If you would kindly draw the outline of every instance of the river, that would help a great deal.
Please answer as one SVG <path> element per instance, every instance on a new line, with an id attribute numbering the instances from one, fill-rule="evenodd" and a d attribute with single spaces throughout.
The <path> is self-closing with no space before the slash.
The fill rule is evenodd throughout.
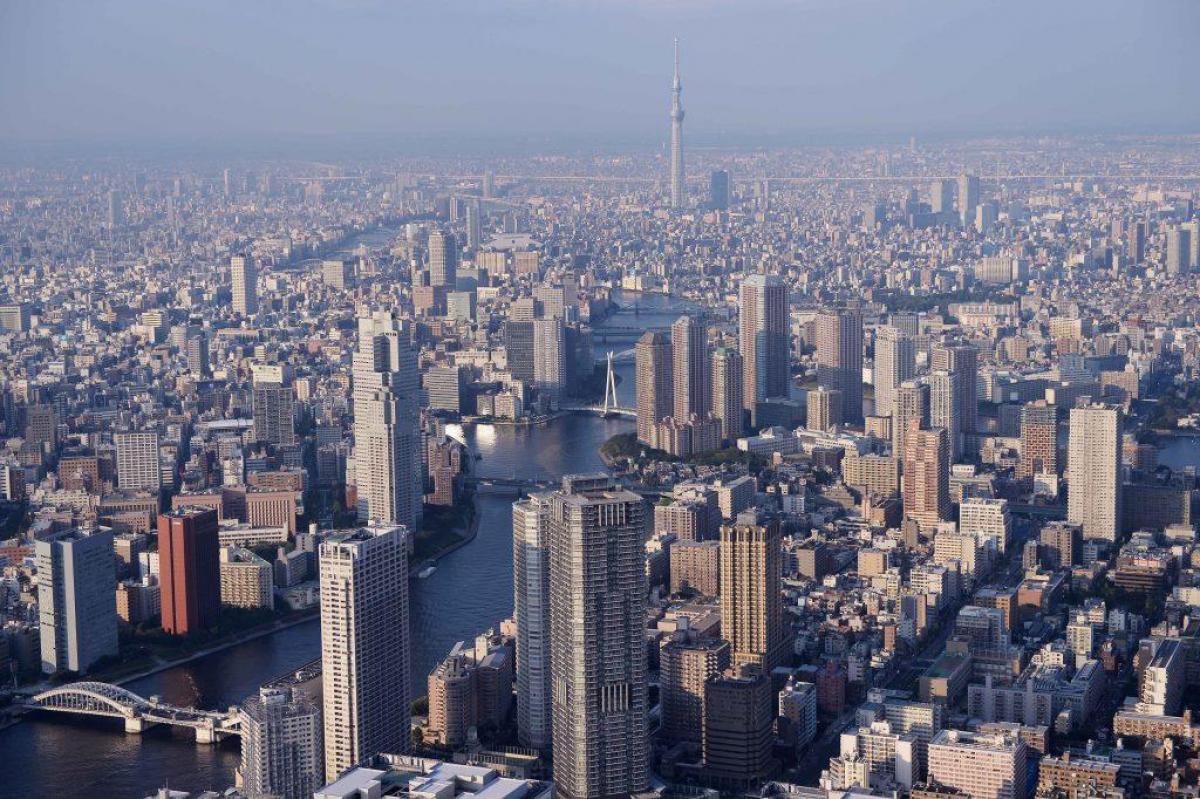
<path id="1" fill-rule="evenodd" d="M 9 766 L 0 782 L 0 797 L 145 797 L 164 785 L 180 790 L 220 790 L 231 785 L 240 754 L 236 741 L 215 746 L 194 744 L 190 731 L 154 728 L 140 736 L 123 734 L 114 721 L 38 716 L 0 732 L 0 761 Z M 481 494 L 479 531 L 476 540 L 441 559 L 431 577 L 411 582 L 414 694 L 424 693 L 425 677 L 452 646 L 509 616 L 512 608 L 511 498 Z M 314 620 L 130 683 L 125 687 L 142 696 L 158 695 L 166 702 L 183 706 L 223 708 L 241 701 L 261 684 L 319 656 L 319 624 Z M 633 430 L 633 421 L 570 414 L 542 426 L 524 427 L 480 425 L 457 430 L 480 459 L 471 465 L 479 476 L 545 479 L 568 473 L 604 470 L 597 448 L 612 435 Z M 639 304 L 639 314 L 623 313 L 607 320 L 608 325 L 628 328 L 666 327 L 687 304 L 658 295 L 616 297 L 621 305 Z M 626 359 L 616 364 L 619 403 L 628 408 L 634 406 L 634 364 Z M 597 356 L 610 349 L 618 352 L 632 346 L 635 336 L 596 345 Z"/>

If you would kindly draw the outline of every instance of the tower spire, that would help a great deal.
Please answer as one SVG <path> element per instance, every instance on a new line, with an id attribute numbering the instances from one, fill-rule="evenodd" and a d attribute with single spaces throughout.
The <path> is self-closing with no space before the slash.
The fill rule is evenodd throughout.
<path id="1" fill-rule="evenodd" d="M 671 111 L 670 115 L 671 123 L 670 206 L 675 209 L 680 209 L 686 204 L 684 178 L 683 146 L 682 139 L 682 125 L 684 117 L 681 101 L 681 82 L 679 64 L 679 54 L 678 37 L 674 41 L 674 75 L 672 89 Z"/>

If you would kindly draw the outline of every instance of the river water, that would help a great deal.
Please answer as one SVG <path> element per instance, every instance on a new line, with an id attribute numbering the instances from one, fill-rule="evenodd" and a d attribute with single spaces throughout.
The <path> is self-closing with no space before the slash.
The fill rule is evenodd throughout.
<path id="1" fill-rule="evenodd" d="M 148 796 L 164 784 L 182 791 L 219 790 L 231 785 L 240 754 L 236 741 L 214 746 L 194 744 L 190 731 L 156 727 L 139 736 L 123 734 L 115 722 L 56 716 L 31 718 L 0 733 L 0 761 L 7 766 L 0 780 L 0 797 L 53 796 L 57 799 Z M 512 613 L 511 497 L 480 494 L 479 536 L 470 544 L 440 559 L 434 575 L 411 583 L 414 693 L 425 693 L 424 678 L 457 640 L 468 639 Z M 319 656 L 319 624 L 313 620 L 126 685 L 141 696 L 157 695 L 175 705 L 220 709 L 239 702 L 265 682 Z M 633 420 L 570 415 L 538 427 L 474 426 L 459 431 L 471 449 L 482 457 L 471 465 L 479 476 L 546 479 L 567 473 L 603 470 L 597 449 L 610 435 L 633 430 Z M 616 298 L 623 305 L 639 304 L 639 314 L 622 313 L 607 320 L 608 326 L 626 328 L 665 327 L 687 306 L 676 299 L 648 296 Z M 616 364 L 620 405 L 634 406 L 633 362 L 624 359 Z M 633 345 L 633 332 L 596 345 L 597 356 L 610 349 L 618 353 Z"/>

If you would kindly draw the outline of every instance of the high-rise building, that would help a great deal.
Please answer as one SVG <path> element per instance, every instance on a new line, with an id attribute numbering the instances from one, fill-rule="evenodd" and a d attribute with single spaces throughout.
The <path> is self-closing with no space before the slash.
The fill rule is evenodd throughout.
<path id="1" fill-rule="evenodd" d="M 510 318 L 505 323 L 505 348 L 509 371 L 513 379 L 525 382 L 531 385 L 534 379 L 534 323 L 532 319 L 522 321 Z"/>
<path id="2" fill-rule="evenodd" d="M 1067 473 L 1069 495 L 1068 500 L 1068 521 L 1082 525 L 1084 538 L 1115 541 L 1122 530 L 1121 448 L 1122 444 L 1122 417 L 1119 408 L 1097 405 L 1070 409 Z"/>
<path id="3" fill-rule="evenodd" d="M 975 222 L 976 210 L 980 203 L 980 184 L 979 177 L 975 175 L 963 174 L 958 178 L 958 211 L 964 226 L 969 226 Z"/>
<path id="4" fill-rule="evenodd" d="M 893 456 L 903 459 L 906 446 L 907 435 L 913 420 L 918 421 L 918 427 L 927 427 L 930 419 L 930 394 L 928 384 L 914 381 L 905 381 L 897 388 L 892 423 Z"/>
<path id="5" fill-rule="evenodd" d="M 321 269 L 322 280 L 325 284 L 337 290 L 344 290 L 354 284 L 354 261 L 345 259 L 337 258 L 322 260 Z"/>
<path id="6" fill-rule="evenodd" d="M 731 196 L 731 188 L 729 171 L 723 170 L 714 170 L 710 176 L 709 205 L 711 209 L 720 211 L 729 210 Z"/>
<path id="7" fill-rule="evenodd" d="M 960 730 L 941 730 L 928 746 L 928 771 L 929 781 L 975 799 L 1025 799 L 1030 795 L 1026 788 L 1028 746 L 1017 734 L 1004 732 L 988 733 L 977 733 Z"/>
<path id="8" fill-rule="evenodd" d="M 221 599 L 219 555 L 218 512 L 210 508 L 184 506 L 158 516 L 158 531 L 162 629 L 169 634 L 184 635 L 212 627 L 218 620 Z"/>
<path id="9" fill-rule="evenodd" d="M 787 397 L 789 393 L 788 307 L 787 287 L 779 276 L 755 274 L 745 278 L 740 289 L 740 311 L 739 330 L 740 348 L 743 359 L 743 400 L 745 408 L 754 414 L 756 402 L 769 398 Z"/>
<path id="10" fill-rule="evenodd" d="M 1020 455 L 1016 473 L 1018 478 L 1029 479 L 1041 474 L 1058 474 L 1058 407 L 1042 400 L 1038 400 L 1022 406 L 1020 421 Z"/>
<path id="11" fill-rule="evenodd" d="M 1003 556 L 1007 551 L 1012 533 L 1012 522 L 1009 512 L 1007 499 L 976 497 L 967 497 L 960 503 L 959 529 L 961 533 L 973 535 L 982 542 L 990 542 L 997 553 Z"/>
<path id="12" fill-rule="evenodd" d="M 1062 521 L 1052 521 L 1043 526 L 1039 532 L 1038 543 L 1042 562 L 1050 569 L 1069 568 L 1078 563 L 1082 554 L 1082 529 L 1080 525 Z"/>
<path id="13" fill-rule="evenodd" d="M 732 442 L 741 437 L 744 431 L 743 378 L 743 359 L 739 351 L 722 347 L 714 351 L 711 362 L 712 392 L 712 411 L 716 418 L 720 420 L 722 428 L 722 436 L 725 441 Z"/>
<path id="14" fill-rule="evenodd" d="M 863 419 L 863 399 L 862 384 L 863 362 L 863 327 L 861 310 L 854 308 L 845 308 L 819 314 L 816 320 L 817 377 L 820 386 L 832 390 L 840 391 L 842 396 L 842 420 L 847 424 L 861 424 Z"/>
<path id="15" fill-rule="evenodd" d="M 417 360 L 410 333 L 393 314 L 385 311 L 358 319 L 358 346 L 353 359 L 355 435 L 355 479 L 358 495 L 358 517 L 362 522 L 373 519 L 390 524 L 401 524 L 413 529 L 420 517 L 423 487 Z"/>
<path id="16" fill-rule="evenodd" d="M 929 377 L 929 396 L 930 400 L 929 421 L 930 427 L 946 429 L 949 445 L 951 460 L 957 460 L 962 455 L 962 443 L 961 422 L 959 414 L 960 406 L 961 383 L 959 374 L 940 369 L 932 372 Z"/>
<path id="17" fill-rule="evenodd" d="M 241 733 L 241 789 L 247 796 L 286 799 L 309 799 L 324 783 L 323 731 L 320 706 L 300 691 L 285 687 L 262 687 L 258 694 L 247 698 L 240 706 L 239 714 Z"/>
<path id="18" fill-rule="evenodd" d="M 896 393 L 902 383 L 913 378 L 916 372 L 915 357 L 915 340 L 894 327 L 888 326 L 877 329 L 875 340 L 875 352 L 873 374 L 873 380 L 875 403 L 875 416 L 891 416 L 895 413 Z"/>
<path id="19" fill-rule="evenodd" d="M 950 519 L 951 505 L 949 493 L 949 476 L 950 458 L 948 437 L 945 429 L 921 430 L 916 420 L 911 420 L 906 434 L 903 467 L 903 509 L 905 517 L 916 520 L 921 529 L 934 529 L 939 521 Z"/>
<path id="20" fill-rule="evenodd" d="M 930 203 L 932 212 L 940 214 L 954 211 L 953 197 L 954 191 L 954 181 L 947 179 L 939 179 L 932 182 L 930 190 L 931 199 Z"/>
<path id="21" fill-rule="evenodd" d="M 466 244 L 469 251 L 474 252 L 478 250 L 482 242 L 482 221 L 481 206 L 479 200 L 473 200 L 467 203 L 465 216 L 466 236 Z"/>
<path id="22" fill-rule="evenodd" d="M 666 335 L 658 332 L 646 331 L 635 345 L 637 434 L 640 442 L 650 444 L 654 440 L 654 428 L 661 419 L 672 414 L 674 406 L 673 389 L 672 346 Z"/>
<path id="23" fill-rule="evenodd" d="M 644 790 L 648 784 L 647 692 L 644 630 L 647 588 L 644 555 L 647 510 L 641 496 L 615 487 L 607 475 L 565 475 L 561 490 L 552 493 L 549 529 L 550 551 L 550 626 L 553 721 L 554 780 L 557 793 L 569 799 L 599 799 L 626 795 Z"/>
<path id="24" fill-rule="evenodd" d="M 959 431 L 970 434 L 976 430 L 978 411 L 978 350 L 970 345 L 960 344 L 950 344 L 935 347 L 931 353 L 931 370 L 947 370 L 958 375 L 959 391 L 958 411 Z"/>
<path id="25" fill-rule="evenodd" d="M 533 322 L 534 332 L 534 387 L 556 398 L 564 391 L 567 365 L 564 327 L 561 319 L 557 318 L 537 319 Z"/>
<path id="26" fill-rule="evenodd" d="M 258 310 L 257 283 L 257 270 L 254 258 L 251 254 L 240 254 L 231 257 L 231 270 L 233 305 L 235 313 L 245 316 L 256 314 Z"/>
<path id="27" fill-rule="evenodd" d="M 434 231 L 429 234 L 428 240 L 430 285 L 436 287 L 445 287 L 449 290 L 455 290 L 457 278 L 458 254 L 457 240 L 453 233 Z"/>
<path id="28" fill-rule="evenodd" d="M 42 671 L 47 674 L 63 671 L 86 673 L 100 658 L 118 655 L 117 615 L 114 585 L 116 581 L 112 532 L 105 527 L 93 530 L 69 529 L 39 538 L 35 545 L 38 580 L 38 607 Z"/>
<path id="29" fill-rule="evenodd" d="M 756 666 L 746 666 L 738 672 L 734 671 L 711 678 L 705 685 L 703 753 L 706 776 L 715 783 L 730 788 L 750 789 L 769 777 L 775 766 L 771 758 L 774 741 L 774 703 L 770 677 Z"/>
<path id="30" fill-rule="evenodd" d="M 296 443 L 294 420 L 294 391 L 291 385 L 264 380 L 260 381 L 256 376 L 252 391 L 252 404 L 255 439 L 279 446 L 290 446 Z"/>
<path id="31" fill-rule="evenodd" d="M 329 538 L 319 546 L 325 774 L 331 780 L 375 753 L 405 753 L 410 747 L 410 657 L 408 583 L 407 530 L 402 526 L 373 525 L 339 538 Z"/>
<path id="32" fill-rule="evenodd" d="M 271 564 L 250 550 L 242 547 L 222 547 L 219 551 L 220 604 L 229 606 L 256 609 L 273 609 L 273 568 Z"/>
<path id="33" fill-rule="evenodd" d="M 778 519 L 758 518 L 751 511 L 739 516 L 734 524 L 725 525 L 721 527 L 720 580 L 723 636 L 730 642 L 732 663 L 735 668 L 745 664 L 758 665 L 766 674 L 786 660 L 787 636 L 784 624 L 781 580 L 782 575 L 781 531 Z"/>
<path id="34" fill-rule="evenodd" d="M 662 718 L 660 734 L 663 739 L 674 742 L 690 742 L 698 744 L 703 743 L 705 688 L 708 680 L 721 674 L 730 664 L 729 643 L 720 639 L 701 638 L 694 640 L 673 640 L 664 644 L 659 653 L 661 706 Z"/>
<path id="35" fill-rule="evenodd" d="M 687 421 L 693 413 L 703 418 L 709 412 L 712 389 L 708 378 L 708 358 L 705 326 L 700 319 L 684 315 L 672 324 L 671 333 L 673 374 L 674 418 Z"/>
<path id="36" fill-rule="evenodd" d="M 185 342 L 186 356 L 189 371 L 200 377 L 208 377 L 211 373 L 209 362 L 209 342 L 207 334 L 203 330 L 199 330 L 194 333 L 188 335 Z"/>
<path id="37" fill-rule="evenodd" d="M 843 423 L 842 412 L 843 408 L 842 391 L 819 386 L 818 388 L 809 390 L 806 396 L 806 429 L 817 431 L 827 431 Z"/>
<path id="38" fill-rule="evenodd" d="M 517 631 L 517 715 L 518 739 L 521 745 L 541 751 L 549 750 L 552 740 L 552 716 L 550 659 L 549 550 L 548 531 L 550 503 L 547 495 L 533 494 L 529 498 L 513 503 L 513 552 L 514 615 Z"/>
<path id="39" fill-rule="evenodd" d="M 681 83 L 679 67 L 678 39 L 675 43 L 674 66 L 670 118 L 671 122 L 670 183 L 672 208 L 681 209 L 686 205 L 686 191 L 683 146 L 683 122 L 685 114 L 681 104 Z"/>
<path id="40" fill-rule="evenodd" d="M 116 450 L 117 479 L 121 488 L 128 490 L 144 490 L 157 492 L 161 485 L 161 475 L 159 463 L 159 438 L 157 433 L 151 432 L 117 433 L 113 436 Z"/>
<path id="41" fill-rule="evenodd" d="M 1168 275 L 1180 275 L 1189 271 L 1194 266 L 1191 262 L 1191 245 L 1190 241 L 1191 233 L 1190 229 L 1182 226 L 1173 226 L 1167 230 L 1165 261 L 1165 268 Z"/>

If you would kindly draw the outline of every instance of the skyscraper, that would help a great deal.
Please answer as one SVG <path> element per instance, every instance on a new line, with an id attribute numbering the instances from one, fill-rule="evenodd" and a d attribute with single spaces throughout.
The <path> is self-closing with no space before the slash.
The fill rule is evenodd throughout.
<path id="1" fill-rule="evenodd" d="M 453 290 L 456 284 L 458 257 L 457 241 L 453 233 L 448 233 L 440 231 L 432 231 L 428 237 L 430 285 L 436 287 L 445 287 L 449 290 Z"/>
<path id="2" fill-rule="evenodd" d="M 710 194 L 709 205 L 714 210 L 728 210 L 730 205 L 731 189 L 729 172 L 725 170 L 714 170 L 710 176 Z"/>
<path id="3" fill-rule="evenodd" d="M 413 529 L 420 518 L 423 486 L 419 414 L 417 358 L 409 332 L 391 312 L 377 312 L 359 319 L 358 346 L 353 362 L 354 389 L 355 479 L 358 495 L 358 517 L 363 521 L 374 519 L 385 523 L 406 525 Z"/>
<path id="4" fill-rule="evenodd" d="M 681 82 L 680 78 L 678 40 L 675 39 L 674 74 L 670 117 L 671 121 L 671 173 L 670 177 L 671 189 L 671 207 L 677 209 L 684 207 L 686 199 L 682 130 L 684 115 L 681 103 Z"/>
<path id="5" fill-rule="evenodd" d="M 933 181 L 931 185 L 931 208 L 934 213 L 945 213 L 954 211 L 953 201 L 954 181 L 946 179 L 939 179 Z"/>
<path id="6" fill-rule="evenodd" d="M 892 425 L 893 455 L 898 458 L 904 458 L 906 439 L 912 420 L 916 420 L 919 427 L 927 426 L 930 418 L 930 401 L 929 388 L 927 384 L 910 380 L 902 382 L 897 390 Z"/>
<path id="7" fill-rule="evenodd" d="M 600 799 L 627 795 L 645 789 L 648 783 L 647 696 L 644 620 L 647 586 L 643 555 L 646 532 L 646 504 L 639 495 L 617 488 L 607 475 L 564 476 L 562 488 L 551 496 L 550 525 L 550 630 L 553 713 L 554 780 L 557 793 L 569 799 Z"/>
<path id="8" fill-rule="evenodd" d="M 242 702 L 239 713 L 241 729 L 241 788 L 249 796 L 270 796 L 282 799 L 307 799 L 324 784 L 323 733 L 320 707 L 300 692 L 286 687 L 262 687 L 258 693 Z"/>
<path id="9" fill-rule="evenodd" d="M 472 200 L 467 205 L 465 218 L 466 229 L 467 249 L 473 252 L 479 249 L 482 239 L 482 221 L 481 206 L 479 200 Z"/>
<path id="10" fill-rule="evenodd" d="M 59 671 L 86 672 L 100 658 L 118 655 L 117 614 L 114 587 L 116 581 L 112 532 L 102 528 L 94 530 L 68 529 L 37 539 L 35 547 L 38 576 L 38 607 L 42 672 L 49 674 Z"/>
<path id="11" fill-rule="evenodd" d="M 646 331 L 635 345 L 637 434 L 640 442 L 648 444 L 652 442 L 654 427 L 663 418 L 673 413 L 673 391 L 672 348 L 666 335 L 658 332 Z"/>
<path id="12" fill-rule="evenodd" d="M 973 225 L 976 214 L 976 209 L 980 203 L 980 186 L 979 177 L 975 175 L 963 174 L 958 178 L 958 211 L 964 227 Z"/>
<path id="13" fill-rule="evenodd" d="M 520 745 L 545 752 L 551 747 L 552 713 L 550 659 L 549 550 L 548 531 L 550 502 L 546 495 L 534 494 L 527 499 L 513 503 L 513 554 L 514 614 L 517 630 L 517 724 Z"/>
<path id="14" fill-rule="evenodd" d="M 154 432 L 142 432 L 138 433 L 116 433 L 113 438 L 116 446 L 117 481 L 122 489 L 133 490 L 144 490 L 157 492 L 161 485 L 161 474 L 159 464 L 159 441 L 158 434 Z"/>
<path id="15" fill-rule="evenodd" d="M 253 256 L 248 254 L 241 254 L 231 257 L 231 272 L 233 303 L 233 308 L 236 313 L 245 316 L 254 315 L 258 310 L 257 285 L 257 270 Z"/>
<path id="16" fill-rule="evenodd" d="M 863 419 L 862 373 L 863 369 L 863 338 L 862 311 L 856 308 L 844 308 L 819 314 L 816 320 L 817 376 L 819 385 L 826 389 L 840 391 L 842 396 L 841 418 L 847 424 L 860 424 Z"/>
<path id="17" fill-rule="evenodd" d="M 959 411 L 961 400 L 960 374 L 939 368 L 929 375 L 929 423 L 931 428 L 941 428 L 946 430 L 949 446 L 949 453 L 952 461 L 958 459 L 962 452 L 962 438 Z"/>
<path id="18" fill-rule="evenodd" d="M 787 397 L 789 384 L 788 323 L 788 301 L 786 285 L 778 275 L 753 274 L 745 278 L 741 286 L 740 295 L 741 302 L 739 326 L 740 349 L 743 357 L 743 403 L 753 416 L 756 402 L 768 398 Z"/>
<path id="19" fill-rule="evenodd" d="M 674 417 L 685 422 L 693 413 L 704 418 L 710 409 L 711 388 L 708 376 L 708 360 L 705 325 L 699 319 L 684 315 L 672 324 L 671 332 L 673 373 Z"/>
<path id="20" fill-rule="evenodd" d="M 124 220 L 123 207 L 123 199 L 121 193 L 114 190 L 110 190 L 107 195 L 107 225 L 110 230 L 114 229 L 122 225 Z"/>
<path id="21" fill-rule="evenodd" d="M 703 743 L 705 687 L 708 680 L 721 674 L 730 664 L 729 642 L 720 639 L 700 638 L 696 640 L 671 640 L 660 649 L 660 683 L 662 722 L 660 730 L 661 737 L 672 742 L 684 741 Z"/>
<path id="22" fill-rule="evenodd" d="M 1099 405 L 1070 409 L 1067 470 L 1068 488 L 1068 521 L 1082 525 L 1084 538 L 1115 541 L 1122 530 L 1121 448 L 1122 434 L 1121 412 L 1118 408 Z"/>
<path id="23" fill-rule="evenodd" d="M 931 370 L 946 370 L 956 373 L 959 381 L 958 408 L 959 430 L 964 433 L 974 433 L 977 427 L 978 405 L 978 351 L 975 347 L 965 344 L 944 344 L 934 348 L 931 353 Z"/>
<path id="24" fill-rule="evenodd" d="M 162 629 L 169 634 L 184 635 L 211 627 L 216 623 L 220 610 L 220 588 L 218 514 L 212 508 L 182 507 L 158 516 L 158 531 Z"/>
<path id="25" fill-rule="evenodd" d="M 556 397 L 563 392 L 567 367 L 565 347 L 565 334 L 562 320 L 558 318 L 537 319 L 533 322 L 534 332 L 534 386 L 541 391 Z"/>
<path id="26" fill-rule="evenodd" d="M 915 341 L 895 327 L 887 326 L 878 329 L 875 340 L 875 351 L 873 377 L 875 404 L 875 416 L 892 416 L 895 411 L 896 395 L 899 385 L 915 376 Z"/>
<path id="27" fill-rule="evenodd" d="M 712 388 L 712 409 L 714 414 L 721 422 L 723 439 L 732 443 L 744 433 L 743 380 L 743 359 L 739 351 L 723 347 L 714 351 L 711 362 Z"/>
<path id="28" fill-rule="evenodd" d="M 916 520 L 923 530 L 934 528 L 938 522 L 950 519 L 951 505 L 949 493 L 949 475 L 950 459 L 948 435 L 946 429 L 920 430 L 918 420 L 912 419 L 906 432 L 903 467 L 903 510 L 905 517 Z"/>
<path id="29" fill-rule="evenodd" d="M 410 656 L 408 586 L 407 530 L 401 526 L 372 525 L 340 538 L 327 539 L 320 546 L 321 641 L 324 713 L 325 775 L 331 781 L 369 756 L 380 752 L 405 753 L 410 747 Z"/>
<path id="30" fill-rule="evenodd" d="M 766 673 L 785 662 L 787 642 L 784 625 L 781 580 L 782 557 L 780 524 L 776 518 L 757 518 L 752 510 L 739 515 L 735 523 L 721 526 L 720 574 L 722 621 L 722 633 L 731 644 L 731 661 L 734 668 L 746 664 L 757 665 Z"/>

